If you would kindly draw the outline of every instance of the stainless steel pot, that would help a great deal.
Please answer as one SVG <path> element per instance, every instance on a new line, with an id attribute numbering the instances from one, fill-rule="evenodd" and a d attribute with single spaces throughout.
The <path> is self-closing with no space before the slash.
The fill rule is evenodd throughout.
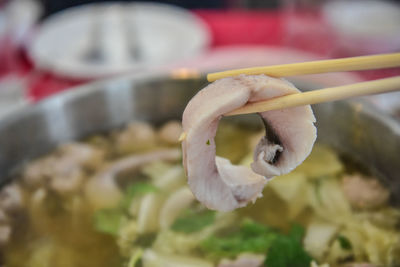
<path id="1" fill-rule="evenodd" d="M 146 120 L 156 124 L 173 118 L 179 119 L 187 102 L 198 90 L 208 84 L 204 78 L 173 79 L 165 75 L 141 75 L 143 76 L 127 77 L 94 83 L 55 96 L 13 114 L 0 121 L 0 172 L 1 182 L 6 182 L 8 177 L 24 163 L 49 151 L 59 144 L 68 141 L 81 138 L 91 134 L 110 130 L 119 127 L 132 120 Z M 329 144 L 341 152 L 362 163 L 390 187 L 394 203 L 400 204 L 400 126 L 397 122 L 364 103 L 360 101 L 343 101 L 313 106 L 317 119 L 318 135 L 319 141 Z M 253 124 L 258 122 L 257 116 L 250 116 L 234 118 L 246 124 Z M 296 83 L 299 88 L 308 89 L 316 86 Z"/>

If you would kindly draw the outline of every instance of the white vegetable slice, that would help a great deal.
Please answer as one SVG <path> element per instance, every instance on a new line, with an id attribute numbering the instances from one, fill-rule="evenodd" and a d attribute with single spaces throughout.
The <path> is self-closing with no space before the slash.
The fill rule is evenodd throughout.
<path id="1" fill-rule="evenodd" d="M 158 230 L 159 223 L 158 222 L 159 213 L 164 199 L 163 197 L 156 193 L 152 193 L 150 194 L 146 194 L 143 198 L 141 202 L 137 220 L 138 233 L 143 234 L 143 233 L 154 232 Z"/>
<path id="2" fill-rule="evenodd" d="M 144 267 L 214 267 L 213 263 L 204 260 L 199 258 L 187 256 L 183 256 L 164 254 L 159 253 L 153 250 L 147 249 L 143 254 L 142 260 Z"/>
<path id="3" fill-rule="evenodd" d="M 288 208 L 289 218 L 294 218 L 303 211 L 307 204 L 307 198 L 305 197 L 307 193 L 307 187 L 308 185 L 307 178 L 301 173 L 294 171 L 294 172 L 281 176 L 277 179 L 273 179 L 268 185 L 280 198 L 286 202 Z"/>
<path id="4" fill-rule="evenodd" d="M 161 188 L 165 191 L 168 191 L 176 189 L 185 184 L 185 178 L 184 171 L 181 165 L 176 165 L 170 168 L 162 174 L 160 174 L 156 180 L 155 178 L 153 183 L 156 187 Z"/>
<path id="5" fill-rule="evenodd" d="M 262 267 L 265 260 L 265 255 L 251 254 L 249 253 L 245 253 L 240 255 L 234 260 L 226 259 L 221 260 L 219 264 L 218 263 L 218 267 Z"/>
<path id="6" fill-rule="evenodd" d="M 164 230 L 169 228 L 180 214 L 184 210 L 187 208 L 194 202 L 195 198 L 194 196 L 188 187 L 184 186 L 173 193 L 171 195 L 166 201 L 161 210 L 159 224 L 160 222 L 160 228 Z"/>
<path id="7" fill-rule="evenodd" d="M 337 225 L 322 221 L 318 220 L 314 220 L 308 225 L 306 233 L 304 240 L 304 244 L 305 250 L 311 254 L 316 260 L 321 260 L 329 248 L 330 242 L 332 241 L 339 229 Z"/>

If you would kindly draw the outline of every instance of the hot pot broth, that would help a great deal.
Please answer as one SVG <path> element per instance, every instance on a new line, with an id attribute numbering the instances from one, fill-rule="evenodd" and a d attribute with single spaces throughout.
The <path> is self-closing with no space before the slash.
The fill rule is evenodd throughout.
<path id="1" fill-rule="evenodd" d="M 321 144 L 316 145 L 308 159 L 294 171 L 270 182 L 265 188 L 263 197 L 254 204 L 232 212 L 224 213 L 207 210 L 195 200 L 188 189 L 180 155 L 175 153 L 181 147 L 177 140 L 181 130 L 179 123 L 169 122 L 156 129 L 145 123 L 132 123 L 125 128 L 106 135 L 93 136 L 84 141 L 62 145 L 51 153 L 28 164 L 14 182 L 3 188 L 1 193 L 3 217 L 1 223 L 2 258 L 5 266 L 53 266 L 97 266 L 185 266 L 221 266 L 245 253 L 250 253 L 254 260 L 275 267 L 285 257 L 287 267 L 294 263 L 308 265 L 312 259 L 321 264 L 328 263 L 334 266 L 357 262 L 367 262 L 394 266 L 400 263 L 399 223 L 400 211 L 388 205 L 388 191 L 376 181 L 360 170 L 346 164 L 333 150 Z M 252 150 L 262 133 L 259 129 L 245 127 L 229 122 L 223 122 L 219 127 L 216 139 L 218 155 L 228 158 L 235 164 L 250 164 L 252 160 Z M 295 251 L 293 258 L 279 252 L 289 248 Z"/>

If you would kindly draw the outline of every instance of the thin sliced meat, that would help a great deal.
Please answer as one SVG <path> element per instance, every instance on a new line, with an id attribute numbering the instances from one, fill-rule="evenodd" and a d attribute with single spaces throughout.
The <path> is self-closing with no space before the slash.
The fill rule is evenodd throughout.
<path id="1" fill-rule="evenodd" d="M 262 195 L 263 188 L 270 178 L 290 172 L 304 160 L 310 153 L 316 138 L 315 118 L 310 106 L 305 106 L 260 113 L 266 127 L 266 136 L 261 139 L 255 150 L 252 170 L 246 167 L 232 165 L 229 160 L 216 156 L 216 149 L 214 140 L 220 119 L 223 115 L 240 107 L 249 102 L 254 102 L 299 92 L 292 84 L 284 80 L 269 77 L 264 75 L 252 76 L 241 75 L 237 77 L 221 79 L 209 85 L 198 93 L 188 104 L 183 115 L 183 129 L 187 137 L 182 141 L 183 157 L 183 163 L 185 167 L 189 185 L 196 198 L 209 208 L 222 211 L 229 211 L 246 205 Z"/>
<path id="2" fill-rule="evenodd" d="M 122 173 L 132 171 L 144 165 L 157 160 L 175 161 L 180 158 L 180 151 L 177 149 L 166 149 L 140 154 L 132 155 L 118 160 L 107 166 L 87 182 L 85 188 L 85 193 L 88 200 L 95 209 L 108 208 L 114 207 L 119 203 L 122 198 L 122 192 L 117 183 L 116 178 Z"/>
<path id="3" fill-rule="evenodd" d="M 33 163 L 28 165 L 24 172 L 23 178 L 25 183 L 32 188 L 36 188 L 43 184 L 48 184 L 51 189 L 62 195 L 74 193 L 80 190 L 82 184 L 87 177 L 86 172 L 87 169 L 92 170 L 97 168 L 103 164 L 104 160 L 104 151 L 89 145 L 81 143 L 71 143 L 63 145 L 57 149 L 55 153 L 37 160 Z"/>
<path id="4" fill-rule="evenodd" d="M 388 190 L 380 184 L 378 180 L 372 178 L 364 177 L 359 174 L 352 175 L 346 175 L 342 180 L 342 188 L 344 193 L 346 197 L 349 201 L 353 208 L 362 209 L 375 209 L 381 207 L 385 205 L 389 199 L 390 194 Z"/>

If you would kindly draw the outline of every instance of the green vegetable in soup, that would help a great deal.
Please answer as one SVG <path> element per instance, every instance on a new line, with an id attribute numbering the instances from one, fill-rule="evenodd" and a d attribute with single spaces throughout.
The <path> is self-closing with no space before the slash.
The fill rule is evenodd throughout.
<path id="1" fill-rule="evenodd" d="M 141 249 L 137 249 L 133 254 L 129 260 L 129 263 L 128 261 L 127 267 L 134 267 L 139 266 L 139 264 L 141 260 L 143 254 L 143 250 Z"/>
<path id="2" fill-rule="evenodd" d="M 304 235 L 304 229 L 298 225 L 294 225 L 291 230 L 288 236 L 280 235 L 273 241 L 269 250 L 265 261 L 265 265 L 269 267 L 285 267 L 289 266 L 294 267 L 309 267 L 312 260 L 311 256 L 304 250 L 302 246 L 301 241 Z"/>
<path id="3" fill-rule="evenodd" d="M 133 198 L 137 196 L 146 194 L 148 193 L 157 192 L 158 188 L 153 185 L 149 183 L 145 183 L 141 182 L 143 183 L 136 183 L 132 184 L 126 189 L 122 205 L 123 205 L 124 208 L 128 208 Z"/>
<path id="4" fill-rule="evenodd" d="M 239 229 L 223 236 L 212 236 L 202 242 L 201 249 L 207 257 L 217 260 L 224 258 L 233 258 L 242 253 L 249 252 L 259 254 L 267 254 L 266 266 L 271 267 L 297 266 L 301 267 L 306 266 L 308 267 L 312 259 L 304 250 L 301 244 L 302 239 L 304 235 L 304 229 L 299 225 L 293 225 L 288 235 L 283 234 L 265 225 L 246 219 L 242 223 Z"/>
<path id="5" fill-rule="evenodd" d="M 304 236 L 305 232 L 304 228 L 301 225 L 297 224 L 293 224 L 291 228 L 289 233 L 289 237 L 298 242 L 299 243 L 301 243 Z"/>
<path id="6" fill-rule="evenodd" d="M 201 243 L 201 248 L 208 257 L 215 259 L 228 258 L 232 258 L 243 252 L 266 253 L 272 243 L 279 235 L 279 234 L 269 227 L 250 220 L 244 220 L 238 231 L 235 231 L 223 236 L 219 236 L 213 235 Z"/>
<path id="7" fill-rule="evenodd" d="M 131 185 L 126 189 L 126 195 L 124 195 L 128 198 L 132 198 L 135 196 L 152 192 L 155 192 L 159 189 L 153 185 L 149 183 L 135 183 Z"/>
<path id="8" fill-rule="evenodd" d="M 348 238 L 342 235 L 339 235 L 338 238 L 339 243 L 342 249 L 349 250 L 353 249 L 352 248 L 351 242 L 350 242 Z"/>
<path id="9" fill-rule="evenodd" d="M 215 212 L 215 221 L 211 224 L 195 232 L 190 233 L 180 232 L 175 231 L 170 228 L 169 229 L 161 230 L 157 235 L 157 239 L 153 245 L 153 249 L 168 254 L 177 254 L 198 255 L 200 248 L 201 243 L 212 235 L 221 231 L 226 231 L 224 230 L 229 229 L 238 222 L 238 218 L 236 214 L 232 212 L 226 213 L 221 213 Z"/>
<path id="10" fill-rule="evenodd" d="M 123 199 L 120 207 L 112 209 L 105 209 L 96 211 L 93 216 L 94 220 L 94 227 L 97 231 L 108 234 L 112 235 L 117 236 L 123 220 L 125 216 L 126 209 L 128 208 L 134 197 L 149 193 L 155 192 L 159 189 L 153 185 L 149 183 L 134 183 L 127 188 Z"/>
<path id="11" fill-rule="evenodd" d="M 94 226 L 96 230 L 103 233 L 110 234 L 116 236 L 118 233 L 124 215 L 122 211 L 117 209 L 103 209 L 105 210 L 100 210 L 95 212 L 94 217 Z"/>
<path id="12" fill-rule="evenodd" d="M 196 232 L 201 230 L 207 226 L 214 224 L 216 212 L 211 210 L 204 210 L 197 212 L 191 209 L 187 209 L 183 214 L 183 215 L 176 219 L 171 228 L 173 230 L 177 232 L 189 233 Z"/>

